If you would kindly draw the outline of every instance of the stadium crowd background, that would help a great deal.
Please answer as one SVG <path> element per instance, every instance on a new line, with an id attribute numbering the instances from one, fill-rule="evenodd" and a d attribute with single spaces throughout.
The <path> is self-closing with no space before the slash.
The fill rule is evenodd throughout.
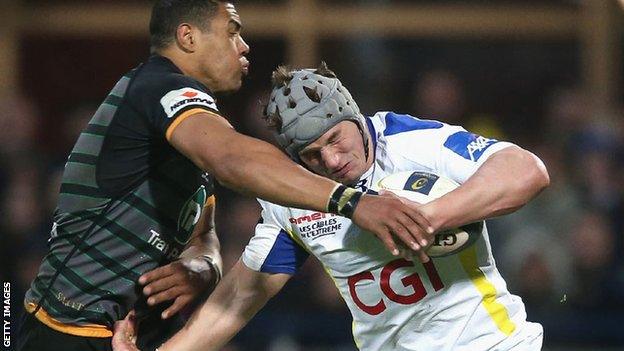
<path id="1" fill-rule="evenodd" d="M 587 65 L 578 41 L 568 37 L 507 40 L 494 37 L 464 38 L 354 36 L 325 38 L 320 42 L 317 54 L 335 70 L 350 89 L 363 112 L 371 114 L 379 110 L 391 110 L 460 125 L 485 136 L 512 141 L 540 155 L 551 173 L 552 186 L 519 213 L 488 222 L 495 259 L 513 293 L 523 296 L 531 320 L 542 322 L 545 328 L 545 347 L 551 350 L 624 349 L 624 181 L 624 109 L 621 95 L 615 96 L 607 108 L 597 108 L 582 78 Z M 0 257 L 2 280 L 12 282 L 13 305 L 16 310 L 45 253 L 62 167 L 74 139 L 118 77 L 148 56 L 147 37 L 112 34 L 108 36 L 26 31 L 18 35 L 16 76 L 14 89 L 0 89 L 0 230 L 2 243 Z M 272 301 L 230 345 L 227 350 L 353 350 L 350 316 L 334 286 L 316 260 L 310 259 L 301 273 Z M 267 94 L 271 69 L 289 59 L 285 37 L 254 35 L 251 28 L 245 36 L 251 46 L 252 73 L 240 93 L 221 99 L 221 110 L 240 131 L 272 142 L 260 118 L 260 103 Z M 218 191 L 218 231 L 221 239 L 226 270 L 237 260 L 260 214 L 257 203 L 220 187 Z M 343 4 L 372 6 L 429 5 L 436 1 L 353 1 Z M 545 4 L 574 10 L 588 1 L 507 1 L 498 4 Z M 620 13 L 616 14 L 616 54 L 623 51 Z M 141 1 L 101 1 L 97 3 L 146 4 Z M 611 77 L 618 92 L 622 90 L 622 77 Z M 484 4 L 476 1 L 444 1 L 451 4 Z M 244 3 L 279 4 L 284 1 L 248 1 Z M 27 6 L 52 3 L 33 0 L 23 2 Z M 62 5 L 81 3 L 77 1 L 59 1 Z M 620 12 L 614 0 L 611 10 Z M 623 71 L 621 60 L 615 72 Z M 245 23 L 245 10 L 239 11 Z"/>

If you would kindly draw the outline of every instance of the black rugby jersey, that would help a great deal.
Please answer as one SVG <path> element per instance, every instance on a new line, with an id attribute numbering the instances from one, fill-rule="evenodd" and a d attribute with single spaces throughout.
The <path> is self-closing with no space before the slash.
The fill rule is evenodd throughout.
<path id="1" fill-rule="evenodd" d="M 167 141 L 168 135 L 181 120 L 199 111 L 219 114 L 210 90 L 196 80 L 186 76 L 167 58 L 155 55 L 120 79 L 80 135 L 66 163 L 47 254 L 25 298 L 26 307 L 30 310 L 46 295 L 41 304 L 44 313 L 62 324 L 84 326 L 93 324 L 112 328 L 114 321 L 122 319 L 142 296 L 137 282 L 140 275 L 177 258 L 186 244 L 208 198 L 213 195 L 213 179 L 176 150 Z M 77 251 L 63 264 L 74 247 Z M 60 274 L 52 283 L 52 278 L 58 270 Z"/>

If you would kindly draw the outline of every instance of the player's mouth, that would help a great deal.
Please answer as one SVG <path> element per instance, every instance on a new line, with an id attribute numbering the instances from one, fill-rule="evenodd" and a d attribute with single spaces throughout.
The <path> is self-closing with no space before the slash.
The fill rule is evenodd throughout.
<path id="1" fill-rule="evenodd" d="M 335 178 L 343 178 L 352 168 L 351 163 L 349 162 L 344 165 L 336 170 L 332 172 L 331 176 Z"/>
<path id="2" fill-rule="evenodd" d="M 247 76 L 249 73 L 249 68 L 250 64 L 248 60 L 244 57 L 241 58 L 241 63 L 242 67 L 241 70 L 244 76 Z"/>

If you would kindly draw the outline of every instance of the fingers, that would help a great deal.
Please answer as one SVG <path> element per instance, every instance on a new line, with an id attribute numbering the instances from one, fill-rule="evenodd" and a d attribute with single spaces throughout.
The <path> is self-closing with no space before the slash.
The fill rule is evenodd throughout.
<path id="1" fill-rule="evenodd" d="M 433 234 L 434 230 L 429 221 L 417 208 L 421 205 L 404 198 L 402 198 L 390 192 L 385 192 L 390 196 L 399 199 L 403 205 L 401 210 L 403 211 L 404 215 L 397 218 L 398 221 L 417 242 L 422 249 L 429 245 L 429 238 L 428 236 Z M 416 248 L 413 244 L 409 246 L 416 251 L 420 250 L 420 248 Z"/>
<path id="2" fill-rule="evenodd" d="M 421 263 L 426 263 L 430 261 L 430 258 L 426 253 L 424 249 L 423 250 L 417 251 L 416 254 L 417 254 L 419 259 Z"/>
<path id="3" fill-rule="evenodd" d="M 385 189 L 380 189 L 378 193 L 380 196 L 384 196 L 396 198 L 402 201 L 402 202 L 409 201 L 411 201 L 403 197 L 398 196 L 397 194 L 389 190 Z"/>
<path id="4" fill-rule="evenodd" d="M 408 210 L 405 212 L 420 230 L 425 231 L 429 235 L 433 235 L 435 231 L 428 219 L 424 215 L 418 211 L 408 207 Z"/>
<path id="5" fill-rule="evenodd" d="M 126 330 L 127 336 L 129 336 L 131 341 L 134 342 L 136 341 L 137 325 L 136 319 L 136 315 L 134 310 L 131 310 L 128 314 L 124 320 L 127 329 Z"/>
<path id="6" fill-rule="evenodd" d="M 395 198 L 399 200 L 405 207 L 405 213 L 409 216 L 411 220 L 430 235 L 434 233 L 434 229 L 429 221 L 418 209 L 418 207 L 423 205 L 413 201 L 407 198 L 399 196 L 393 192 L 385 189 L 379 190 L 379 194 L 383 196 Z M 422 244 L 421 245 L 425 246 L 428 244 Z M 412 233 L 411 229 L 409 233 Z"/>
<path id="7" fill-rule="evenodd" d="M 409 228 L 410 233 L 415 237 L 419 244 L 414 243 L 411 247 L 412 251 L 411 252 L 412 257 L 416 255 L 422 263 L 426 263 L 430 259 L 426 252 L 428 248 L 429 242 L 427 236 L 419 226 L 415 225 L 409 220 L 407 224 L 403 221 L 400 223 Z M 411 236 L 410 240 L 414 240 Z"/>
<path id="8" fill-rule="evenodd" d="M 182 295 L 175 299 L 174 303 L 161 314 L 161 319 L 166 319 L 174 315 L 184 308 L 185 307 L 192 301 L 192 297 L 189 295 Z"/>
<path id="9" fill-rule="evenodd" d="M 143 293 L 148 297 L 147 304 L 151 306 L 157 305 L 167 301 L 175 301 L 161 316 L 164 319 L 168 318 L 176 313 L 184 307 L 204 290 L 208 285 L 202 277 L 202 273 L 210 278 L 210 270 L 203 271 L 198 274 L 198 270 L 193 268 L 191 260 L 188 265 L 181 261 L 177 261 L 167 265 L 153 270 L 140 277 L 139 282 L 144 282 Z M 201 261 L 206 265 L 205 261 Z"/>
<path id="10" fill-rule="evenodd" d="M 419 227 L 423 231 L 430 235 L 434 233 L 434 229 L 429 221 L 418 209 L 421 205 L 417 203 L 404 199 L 403 198 L 402 203 L 404 206 L 404 213 L 409 217 L 411 221 Z"/>
<path id="11" fill-rule="evenodd" d="M 189 293 L 180 287 L 176 286 L 171 288 L 153 295 L 148 298 L 147 303 L 152 306 L 159 304 L 166 301 L 172 300 L 183 294 Z"/>
<path id="12" fill-rule="evenodd" d="M 174 266 L 178 262 L 173 262 L 173 263 L 157 268 L 142 275 L 139 279 L 139 284 L 145 285 L 155 280 L 163 278 L 168 276 L 174 274 L 176 270 Z"/>
<path id="13" fill-rule="evenodd" d="M 138 350 L 135 345 L 136 339 L 136 323 L 134 310 L 132 310 L 126 317 L 124 320 L 118 321 L 114 324 L 113 335 L 111 342 L 114 351 L 136 351 Z"/>
<path id="14" fill-rule="evenodd" d="M 399 250 L 393 239 L 391 234 L 390 233 L 387 229 L 383 229 L 383 230 L 376 232 L 377 236 L 391 253 L 395 256 L 399 255 Z"/>
<path id="15" fill-rule="evenodd" d="M 389 225 L 391 226 L 390 231 L 393 235 L 397 237 L 411 249 L 415 251 L 420 250 L 421 247 L 405 228 L 399 222 L 397 225 L 391 224 Z"/>
<path id="16" fill-rule="evenodd" d="M 419 223 L 415 222 L 409 214 L 405 214 L 404 216 L 398 218 L 399 223 L 400 223 L 417 243 L 421 247 L 417 248 L 411 247 L 417 250 L 419 250 L 428 246 L 430 242 L 427 231 L 426 233 Z"/>
<path id="17" fill-rule="evenodd" d="M 161 319 L 166 319 L 177 313 L 192 301 L 194 296 L 191 290 L 186 286 L 173 284 L 170 288 L 156 293 L 153 292 L 151 296 L 147 300 L 147 305 L 153 306 L 166 301 L 174 300 L 173 304 L 166 309 L 161 315 Z"/>
<path id="18" fill-rule="evenodd" d="M 411 233 L 418 233 L 418 239 L 415 239 L 407 233 L 407 230 L 400 226 L 399 226 L 392 230 L 392 233 L 399 237 L 403 242 L 409 244 L 409 248 L 412 250 L 404 250 L 409 253 L 409 260 L 411 261 L 413 256 L 417 256 L 419 260 L 423 263 L 429 262 L 429 258 L 426 252 L 428 242 L 425 238 L 424 233 L 422 233 L 422 229 L 416 225 L 412 229 Z M 401 223 L 405 226 L 408 226 L 408 224 Z M 418 240 L 419 244 L 414 240 Z M 405 254 L 401 255 L 405 258 Z"/>
<path id="19" fill-rule="evenodd" d="M 362 228 L 375 234 L 384 244 L 393 255 L 397 256 L 400 253 L 394 240 L 393 235 L 411 249 L 417 252 L 424 250 L 429 243 L 427 233 L 424 228 L 430 229 L 429 223 L 423 215 L 419 213 L 415 203 L 405 204 L 395 194 L 390 194 L 385 196 L 380 196 L 364 195 L 360 201 L 352 218 L 355 223 Z M 427 259 L 426 254 L 418 254 L 420 260 Z"/>
<path id="20" fill-rule="evenodd" d="M 180 285 L 181 278 L 175 275 L 171 275 L 164 278 L 153 281 L 143 288 L 143 293 L 147 296 L 153 295 L 172 288 L 177 285 Z"/>

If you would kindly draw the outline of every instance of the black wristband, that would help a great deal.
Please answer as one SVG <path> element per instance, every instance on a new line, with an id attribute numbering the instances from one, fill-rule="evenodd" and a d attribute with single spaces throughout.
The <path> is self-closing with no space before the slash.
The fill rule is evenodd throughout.
<path id="1" fill-rule="evenodd" d="M 350 198 L 347 202 L 339 211 L 340 214 L 348 218 L 351 218 L 358 203 L 363 193 L 359 191 L 356 191 Z"/>
<path id="2" fill-rule="evenodd" d="M 339 185 L 335 190 L 332 195 L 329 201 L 327 211 L 333 213 L 349 218 L 351 218 L 358 203 L 363 193 L 353 188 L 349 188 L 343 185 Z"/>
<path id="3" fill-rule="evenodd" d="M 346 186 L 342 185 L 338 185 L 338 186 L 334 191 L 331 196 L 327 207 L 327 212 L 334 213 L 338 214 L 339 210 L 339 202 L 343 194 L 347 188 Z"/>

